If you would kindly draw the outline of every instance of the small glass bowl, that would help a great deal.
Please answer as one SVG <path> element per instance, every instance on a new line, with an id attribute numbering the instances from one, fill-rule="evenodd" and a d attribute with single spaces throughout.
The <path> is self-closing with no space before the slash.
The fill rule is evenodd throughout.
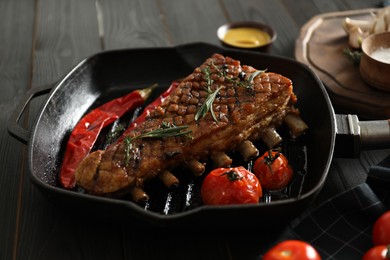
<path id="1" fill-rule="evenodd" d="M 217 31 L 217 36 L 223 46 L 228 47 L 247 50 L 251 50 L 265 52 L 270 52 L 271 47 L 274 41 L 276 40 L 277 36 L 276 32 L 269 26 L 261 23 L 248 21 L 244 21 L 240 22 L 234 22 L 225 24 L 219 27 Z M 232 29 L 237 29 L 240 28 L 253 28 L 258 30 L 264 32 L 269 35 L 269 40 L 261 45 L 249 46 L 251 45 L 245 46 L 238 46 L 229 42 L 225 41 L 225 36 L 228 31 Z"/>

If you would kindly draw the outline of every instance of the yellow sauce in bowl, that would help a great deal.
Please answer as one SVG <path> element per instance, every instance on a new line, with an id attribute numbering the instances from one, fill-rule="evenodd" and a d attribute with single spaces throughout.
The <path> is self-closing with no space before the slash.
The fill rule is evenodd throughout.
<path id="1" fill-rule="evenodd" d="M 265 45 L 271 41 L 271 38 L 269 34 L 259 29 L 247 27 L 243 27 L 239 28 L 235 28 L 229 29 L 223 37 L 223 41 L 228 44 L 236 47 L 247 48 L 252 48 L 259 47 Z"/>

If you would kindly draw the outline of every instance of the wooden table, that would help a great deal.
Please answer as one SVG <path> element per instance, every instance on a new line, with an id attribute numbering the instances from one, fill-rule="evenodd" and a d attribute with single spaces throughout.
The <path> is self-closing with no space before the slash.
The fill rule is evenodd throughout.
<path id="1" fill-rule="evenodd" d="M 82 0 L 1 0 L 0 5 L 0 86 L 1 90 L 0 101 L 0 164 L 2 168 L 0 176 L 0 259 L 259 259 L 261 248 L 257 237 L 262 235 L 261 228 L 252 234 L 241 234 L 238 240 L 235 234 L 207 232 L 197 233 L 186 232 L 172 233 L 168 231 L 160 232 L 130 229 L 121 223 L 107 223 L 68 214 L 49 202 L 31 183 L 28 174 L 26 146 L 11 137 L 7 131 L 7 120 L 25 92 L 33 88 L 56 82 L 83 58 L 104 50 L 141 47 L 173 46 L 193 42 L 206 42 L 218 45 L 216 29 L 227 21 L 250 20 L 271 24 L 279 34 L 271 53 L 294 58 L 295 41 L 299 34 L 301 26 L 314 16 L 321 13 L 374 7 L 378 7 L 381 2 L 377 0 L 299 0 L 295 1 L 283 0 L 264 1 L 204 0 L 133 0 Z M 321 201 L 364 182 L 370 166 L 376 164 L 389 154 L 389 150 L 366 151 L 358 159 L 333 159 L 328 180 L 317 199 Z M 31 105 L 25 120 L 26 127 L 31 125 L 43 99 L 36 99 Z M 268 235 L 271 242 L 274 236 Z"/>

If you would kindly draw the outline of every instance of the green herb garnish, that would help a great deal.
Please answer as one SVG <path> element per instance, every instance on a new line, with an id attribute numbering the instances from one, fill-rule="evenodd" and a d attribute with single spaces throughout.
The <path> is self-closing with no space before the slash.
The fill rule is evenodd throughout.
<path id="1" fill-rule="evenodd" d="M 205 77 L 207 84 L 207 91 L 210 92 L 211 92 L 211 87 L 214 81 L 211 78 L 211 73 L 210 66 L 206 66 L 202 71 L 202 72 Z M 216 67 L 212 61 L 212 63 L 213 67 L 217 68 Z"/>
<path id="2" fill-rule="evenodd" d="M 111 130 L 106 136 L 106 142 L 105 142 L 107 146 L 110 144 L 119 137 L 119 136 L 125 129 L 124 125 L 123 124 L 119 124 Z"/>
<path id="3" fill-rule="evenodd" d="M 221 87 L 214 91 L 213 92 L 211 87 L 214 82 L 214 81 L 211 77 L 212 72 L 211 71 L 211 66 L 218 71 L 219 71 L 217 66 L 211 60 L 211 65 L 209 65 L 202 69 L 202 72 L 206 80 L 207 86 L 206 90 L 207 94 L 206 100 L 205 101 L 196 113 L 195 118 L 196 122 L 200 117 L 205 117 L 205 116 L 209 110 L 212 115 L 213 119 L 216 121 L 218 121 L 215 115 L 212 105 Z"/>
<path id="4" fill-rule="evenodd" d="M 173 124 L 165 122 L 163 122 L 160 128 L 157 128 L 151 131 L 147 132 L 144 133 L 134 137 L 127 136 L 124 138 L 125 150 L 125 165 L 128 165 L 131 155 L 130 155 L 132 148 L 132 141 L 136 139 L 153 138 L 159 138 L 159 139 L 167 137 L 184 136 L 191 138 L 190 133 L 193 131 L 189 130 L 183 131 L 189 127 L 186 125 L 181 126 L 177 126 Z"/>
<path id="5" fill-rule="evenodd" d="M 347 48 L 346 47 L 343 51 L 343 52 L 354 64 L 355 65 L 359 65 L 362 54 L 362 51 L 357 51 L 359 50 L 353 51 L 351 49 Z"/>
<path id="6" fill-rule="evenodd" d="M 266 71 L 267 70 L 258 70 L 256 71 L 250 75 L 248 79 L 244 81 L 246 82 L 246 88 L 251 88 L 253 85 L 254 78 L 258 75 Z"/>
<path id="7" fill-rule="evenodd" d="M 213 104 L 217 95 L 223 86 L 218 87 L 215 91 L 212 91 L 212 85 L 214 81 L 211 77 L 212 73 L 211 71 L 211 67 L 216 71 L 219 77 L 224 77 L 226 81 L 248 89 L 253 89 L 253 84 L 254 78 L 258 75 L 266 71 L 267 70 L 258 70 L 253 73 L 246 79 L 241 80 L 239 77 L 231 77 L 227 74 L 227 70 L 223 69 L 222 70 L 215 65 L 212 60 L 209 65 L 202 69 L 202 72 L 206 81 L 207 85 L 206 92 L 207 90 L 207 96 L 205 101 L 202 105 L 198 110 L 195 116 L 196 122 L 200 118 L 206 117 L 205 116 L 209 110 L 215 122 L 219 122 L 218 121 L 213 110 Z"/>
<path id="8" fill-rule="evenodd" d="M 131 142 L 136 138 L 132 138 L 128 136 L 127 135 L 124 139 L 125 149 L 125 159 L 124 161 L 126 166 L 127 166 L 130 160 L 130 153 L 132 149 L 132 145 Z"/>
<path id="9" fill-rule="evenodd" d="M 217 95 L 222 87 L 219 87 L 218 89 L 213 92 L 212 91 L 208 92 L 208 95 L 205 101 L 196 113 L 195 118 L 196 122 L 201 116 L 203 119 L 209 110 L 213 118 L 217 123 L 218 121 L 216 117 L 212 106 L 215 99 Z"/>
<path id="10" fill-rule="evenodd" d="M 241 87 L 248 88 L 248 89 L 253 87 L 253 82 L 255 77 L 262 73 L 266 71 L 267 70 L 260 70 L 256 71 L 250 75 L 248 79 L 245 79 L 245 72 L 242 79 L 239 77 L 229 77 L 227 73 L 227 70 L 222 70 L 222 71 L 216 66 L 212 63 L 212 64 L 217 71 L 219 75 L 219 76 L 223 76 L 228 82 L 235 84 Z"/>

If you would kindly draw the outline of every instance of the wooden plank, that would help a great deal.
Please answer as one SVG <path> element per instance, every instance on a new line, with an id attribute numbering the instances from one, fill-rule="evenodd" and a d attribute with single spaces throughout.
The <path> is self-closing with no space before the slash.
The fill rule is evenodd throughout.
<path id="1" fill-rule="evenodd" d="M 322 202 L 328 200 L 330 196 L 340 193 L 344 191 L 352 188 L 362 183 L 366 182 L 367 175 L 371 165 L 376 165 L 385 158 L 390 155 L 390 149 L 386 149 L 384 150 L 378 150 L 366 151 L 362 152 L 360 158 L 354 159 L 338 158 L 334 158 L 331 165 L 327 179 L 323 188 L 317 197 L 315 205 L 317 205 Z"/>
<path id="2" fill-rule="evenodd" d="M 121 238 L 122 223 L 117 223 L 101 222 L 97 221 L 98 217 L 94 218 L 93 216 L 89 218 L 75 214 L 71 214 L 56 207 L 56 212 L 51 214 L 54 220 L 47 220 L 48 213 L 43 213 L 39 214 L 46 223 L 42 223 L 35 220 L 31 221 L 25 226 L 29 229 L 25 233 L 38 232 L 28 237 L 32 240 L 24 244 L 27 248 L 20 249 L 23 253 L 19 254 L 19 259 L 56 259 L 60 260 L 75 259 L 123 259 L 122 245 Z M 39 225 L 40 230 L 36 230 L 33 225 Z M 43 211 L 43 207 L 37 204 L 36 207 Z M 40 198 L 34 198 L 34 200 L 42 202 Z M 50 207 L 45 206 L 48 210 Z"/>
<path id="3" fill-rule="evenodd" d="M 196 1 L 186 0 L 181 1 L 159 1 L 161 6 L 162 14 L 162 19 L 165 21 L 167 29 L 171 38 L 171 44 L 176 45 L 194 42 L 204 42 L 218 45 L 219 41 L 216 35 L 217 28 L 228 21 L 224 13 L 222 8 L 217 0 L 200 0 Z"/>
<path id="4" fill-rule="evenodd" d="M 232 259 L 225 240 L 226 235 L 219 233 L 204 231 L 184 230 L 180 231 L 176 230 L 158 229 L 156 230 L 138 230 L 131 232 L 128 230 L 124 237 L 124 248 L 125 250 L 124 259 L 184 259 L 188 260 L 209 259 Z"/>
<path id="5" fill-rule="evenodd" d="M 159 7 L 155 0 L 133 1 L 118 0 L 116 1 L 98 1 L 102 26 L 101 31 L 104 35 L 103 37 L 104 49 L 110 49 L 149 47 L 164 46 L 169 45 L 169 39 L 161 17 Z"/>
<path id="6" fill-rule="evenodd" d="M 15 258 L 20 259 L 52 259 L 56 258 L 75 259 L 84 257 L 94 259 L 106 255 L 110 255 L 114 258 L 120 258 L 121 246 L 119 229 L 111 226 L 100 227 L 93 219 L 89 221 L 76 218 L 51 204 L 32 184 L 26 177 L 20 190 L 22 198 L 21 216 L 19 226 L 19 238 Z M 75 65 L 84 58 L 101 50 L 98 31 L 95 1 L 91 0 L 83 1 L 74 0 L 64 1 L 41 0 L 37 2 L 36 32 L 34 40 L 33 58 L 34 56 L 32 86 L 39 86 L 56 82 Z M 43 99 L 38 99 L 30 105 L 30 121 L 32 123 Z M 106 247 L 105 239 L 111 240 L 112 246 Z M 95 231 L 98 239 L 92 239 Z M 24 170 L 27 175 L 28 171 L 26 164 Z M 94 251 L 94 247 L 100 249 Z"/>
<path id="7" fill-rule="evenodd" d="M 348 0 L 344 0 L 341 2 L 344 2 L 347 8 L 346 10 L 351 9 L 360 9 L 373 8 L 382 7 L 382 3 L 385 1 L 369 0 L 364 1 Z"/>
<path id="8" fill-rule="evenodd" d="M 7 130 L 8 119 L 21 99 L 24 93 L 30 84 L 31 48 L 32 43 L 31 36 L 33 33 L 34 5 L 34 1 L 21 1 L 5 0 L 0 2 L 0 30 L 1 34 L 0 47 L 0 80 L 1 84 L 0 107 L 0 163 L 2 170 L 0 176 L 0 228 L 1 232 L 0 241 L 0 259 L 11 259 L 15 252 L 15 241 L 17 241 L 17 223 L 19 216 L 19 212 L 17 207 L 19 203 L 19 185 L 23 178 L 23 161 L 25 161 L 25 146 L 11 137 Z"/>
<path id="9" fill-rule="evenodd" d="M 283 5 L 291 17 L 296 21 L 298 27 L 299 26 L 300 27 L 305 23 L 312 17 L 317 14 L 321 12 L 321 10 L 325 10 L 326 8 L 321 9 L 323 8 L 322 7 L 317 5 L 315 1 L 303 1 L 305 0 L 298 1 L 294 1 L 282 0 Z M 328 7 L 328 9 L 332 8 L 330 7 L 329 6 L 334 2 L 332 1 L 323 1 L 319 3 L 326 4 Z M 306 10 L 303 13 L 302 10 Z"/>
<path id="10" fill-rule="evenodd" d="M 34 67 L 33 86 L 38 86 L 53 83 L 57 81 L 74 66 L 84 58 L 101 50 L 99 40 L 96 13 L 95 1 L 91 0 L 83 1 L 72 0 L 68 1 L 53 1 L 39 0 L 37 26 L 34 54 Z"/>

